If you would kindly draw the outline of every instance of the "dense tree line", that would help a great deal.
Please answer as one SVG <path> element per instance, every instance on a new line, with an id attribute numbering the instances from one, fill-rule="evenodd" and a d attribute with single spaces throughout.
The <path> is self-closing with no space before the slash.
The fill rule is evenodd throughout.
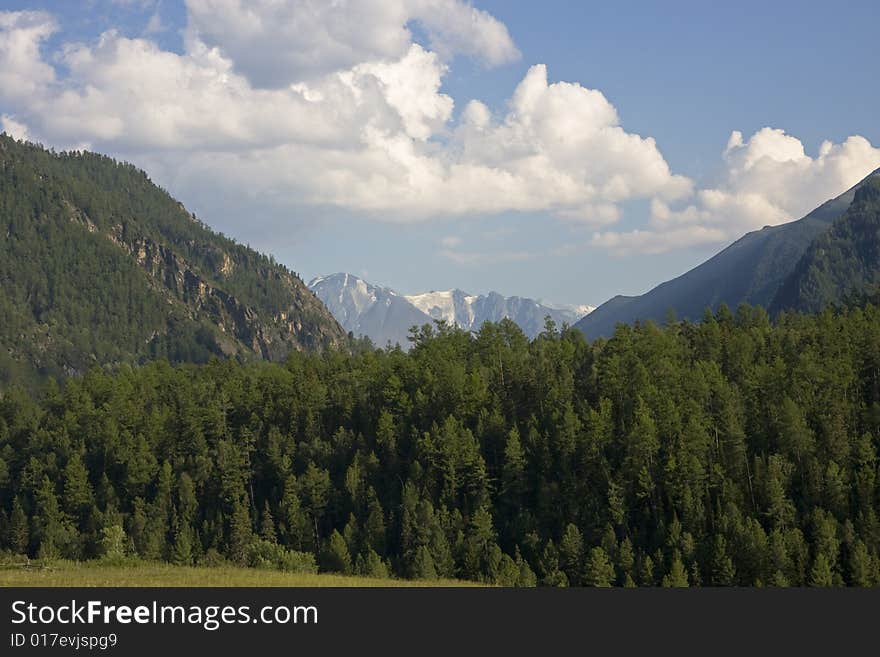
<path id="1" fill-rule="evenodd" d="M 721 309 L 698 324 L 671 321 L 666 325 L 619 326 L 612 339 L 588 342 L 579 331 L 552 325 L 530 343 L 511 321 L 485 325 L 475 335 L 441 324 L 414 329 L 412 350 L 371 348 L 292 355 L 284 365 L 224 361 L 176 367 L 160 362 L 107 374 L 97 370 L 46 389 L 39 401 L 12 387 L 0 398 L 0 548 L 30 556 L 88 559 L 112 552 L 188 564 L 219 562 L 407 577 L 457 577 L 511 585 L 819 585 L 880 585 L 878 451 L 880 436 L 880 308 L 869 305 L 814 315 L 783 315 L 774 325 L 760 308 Z"/>

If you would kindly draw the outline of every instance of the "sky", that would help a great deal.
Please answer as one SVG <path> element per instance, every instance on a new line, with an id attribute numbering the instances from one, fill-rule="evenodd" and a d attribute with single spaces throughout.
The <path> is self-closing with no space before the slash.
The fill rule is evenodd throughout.
<path id="1" fill-rule="evenodd" d="M 342 270 L 408 294 L 457 287 L 474 294 L 495 291 L 561 303 L 596 305 L 617 294 L 637 294 L 690 269 L 748 231 L 798 218 L 880 167 L 879 87 L 876 82 L 878 2 L 633 2 L 598 3 L 437 0 L 83 0 L 0 0 L 0 130 L 59 149 L 89 149 L 133 162 L 215 229 L 274 256 L 306 279 Z"/>

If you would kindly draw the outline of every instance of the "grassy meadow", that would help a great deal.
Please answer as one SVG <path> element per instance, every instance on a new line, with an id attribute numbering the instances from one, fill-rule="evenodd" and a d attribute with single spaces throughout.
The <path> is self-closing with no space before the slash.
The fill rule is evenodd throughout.
<path id="1" fill-rule="evenodd" d="M 475 586 L 479 584 L 457 580 L 408 580 L 389 578 L 377 578 L 331 574 L 296 573 L 229 566 L 201 567 L 188 567 L 156 562 L 143 562 L 121 565 L 93 562 L 80 562 L 60 561 L 44 564 L 32 561 L 28 564 L 20 562 L 7 562 L 0 565 L 0 587 L 269 587 L 436 587 Z"/>

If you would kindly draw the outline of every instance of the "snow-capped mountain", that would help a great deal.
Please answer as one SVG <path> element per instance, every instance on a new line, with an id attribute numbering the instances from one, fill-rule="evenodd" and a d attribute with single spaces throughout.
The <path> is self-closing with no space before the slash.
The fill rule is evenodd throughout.
<path id="1" fill-rule="evenodd" d="M 496 322 L 509 317 L 530 337 L 534 337 L 543 330 L 546 316 L 550 316 L 559 325 L 565 323 L 572 324 L 592 310 L 591 306 L 551 306 L 532 299 L 515 296 L 505 297 L 495 292 L 484 295 L 470 295 L 460 290 L 455 290 L 409 295 L 404 297 L 421 311 L 435 319 L 442 319 L 468 330 L 477 330 L 485 321 Z"/>
<path id="2" fill-rule="evenodd" d="M 307 285 L 327 307 L 343 328 L 357 336 L 368 336 L 377 346 L 384 346 L 389 343 L 409 347 L 407 337 L 411 326 L 432 323 L 432 318 L 419 310 L 404 297 L 387 288 L 370 284 L 360 278 L 344 273 L 338 273 L 314 279 Z"/>
<path id="3" fill-rule="evenodd" d="M 533 338 L 544 329 L 545 317 L 549 315 L 559 325 L 565 323 L 572 324 L 593 310 L 593 306 L 557 306 L 522 297 L 506 297 L 494 292 L 484 295 L 470 295 L 460 290 L 436 291 L 412 295 L 401 295 L 391 289 L 371 284 L 351 274 L 339 273 L 313 279 L 308 285 L 324 303 L 342 326 L 356 335 L 365 335 L 378 345 L 398 343 L 405 348 L 409 346 L 407 339 L 410 327 L 443 320 L 468 330 L 477 330 L 486 321 L 497 322 L 506 317 L 517 323 L 526 335 Z"/>

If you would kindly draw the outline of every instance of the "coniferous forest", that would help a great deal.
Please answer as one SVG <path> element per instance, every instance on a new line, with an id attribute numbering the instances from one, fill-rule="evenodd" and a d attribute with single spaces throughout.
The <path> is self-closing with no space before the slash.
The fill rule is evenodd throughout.
<path id="1" fill-rule="evenodd" d="M 12 386 L 0 399 L 0 549 L 33 557 L 83 559 L 115 555 L 185 564 L 233 563 L 261 567 L 425 578 L 454 577 L 516 586 L 880 585 L 878 451 L 880 447 L 880 307 L 866 302 L 815 315 L 783 314 L 773 323 L 761 308 L 722 309 L 697 324 L 671 320 L 665 325 L 619 326 L 612 339 L 589 342 L 578 330 L 551 325 L 530 343 L 513 323 L 486 324 L 475 335 L 440 323 L 412 331 L 412 350 L 376 349 L 367 343 L 318 353 L 292 352 L 284 364 L 225 361 L 172 366 L 162 361 L 48 383 L 37 397 Z"/>

